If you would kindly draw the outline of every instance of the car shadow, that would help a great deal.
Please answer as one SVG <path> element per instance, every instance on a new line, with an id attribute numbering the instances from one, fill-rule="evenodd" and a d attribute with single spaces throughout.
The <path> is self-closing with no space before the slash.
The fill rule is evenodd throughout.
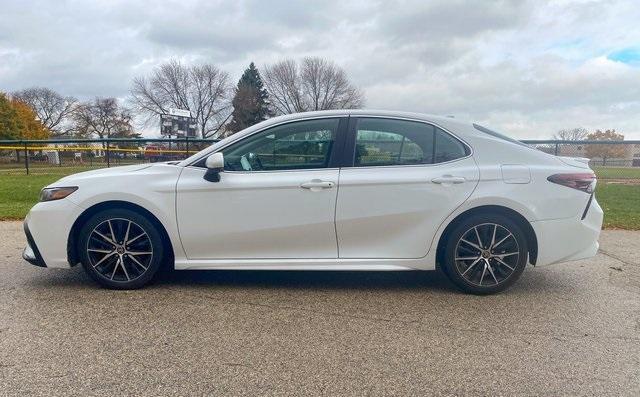
<path id="1" fill-rule="evenodd" d="M 447 291 L 457 291 L 444 275 L 438 271 L 361 272 L 351 271 L 296 271 L 240 270 L 182 270 L 180 271 L 166 271 L 160 274 L 153 284 L 157 287 L 168 286 L 184 287 L 195 286 L 215 286 L 229 288 L 265 288 L 288 289 L 365 290 L 401 290 L 424 289 Z"/>
<path id="2" fill-rule="evenodd" d="M 366 272 L 344 271 L 279 271 L 257 270 L 164 270 L 159 273 L 156 278 L 146 289 L 160 290 L 167 288 L 185 290 L 221 289 L 230 290 L 251 289 L 282 290 L 299 291 L 303 290 L 354 291 L 429 292 L 437 294 L 465 294 L 456 288 L 441 271 L 397 271 L 382 272 L 376 271 Z M 24 281 L 30 286 L 39 288 L 86 289 L 100 289 L 79 266 L 69 270 L 52 269 L 35 272 Z M 554 291 L 561 292 L 568 292 L 580 287 L 573 282 L 571 278 L 563 278 L 529 269 L 508 292 L 528 295 Z"/>

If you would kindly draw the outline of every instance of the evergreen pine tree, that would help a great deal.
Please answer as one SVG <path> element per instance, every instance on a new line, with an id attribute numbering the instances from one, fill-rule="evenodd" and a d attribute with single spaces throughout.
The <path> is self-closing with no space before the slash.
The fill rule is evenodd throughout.
<path id="1" fill-rule="evenodd" d="M 232 103 L 234 109 L 232 114 L 232 118 L 228 126 L 228 130 L 232 133 L 234 133 L 260 122 L 272 116 L 268 106 L 268 93 L 264 87 L 259 72 L 252 61 L 249 66 L 244 72 L 237 85 Z"/>

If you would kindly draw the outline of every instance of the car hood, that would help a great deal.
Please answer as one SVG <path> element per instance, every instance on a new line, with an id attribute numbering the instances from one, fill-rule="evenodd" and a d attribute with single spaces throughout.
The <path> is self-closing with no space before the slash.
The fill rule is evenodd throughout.
<path id="1" fill-rule="evenodd" d="M 68 185 L 90 178 L 93 178 L 97 176 L 116 176 L 128 173 L 140 171 L 154 166 L 154 164 L 138 164 L 134 165 L 122 166 L 98 169 L 74 174 L 64 177 L 53 183 L 48 186 L 49 187 Z M 162 164 L 161 162 L 156 164 Z"/>

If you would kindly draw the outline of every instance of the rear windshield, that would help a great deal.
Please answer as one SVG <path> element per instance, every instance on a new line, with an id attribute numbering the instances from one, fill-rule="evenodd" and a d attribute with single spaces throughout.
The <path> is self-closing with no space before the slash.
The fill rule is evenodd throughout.
<path id="1" fill-rule="evenodd" d="M 484 127 L 477 124 L 473 124 L 474 128 L 482 132 L 497 138 L 526 147 L 531 147 L 519 141 L 500 133 L 496 132 Z"/>

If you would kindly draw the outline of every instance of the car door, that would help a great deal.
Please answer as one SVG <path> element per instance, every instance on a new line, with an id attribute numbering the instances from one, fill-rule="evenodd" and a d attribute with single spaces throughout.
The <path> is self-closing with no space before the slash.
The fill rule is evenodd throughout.
<path id="1" fill-rule="evenodd" d="M 218 182 L 209 182 L 203 179 L 206 170 L 200 165 L 185 167 L 177 184 L 177 218 L 182 244 L 189 259 L 249 259 L 272 258 L 337 258 L 337 245 L 334 220 L 339 170 L 335 163 L 338 150 L 342 150 L 344 134 L 338 134 L 339 130 L 346 130 L 347 118 L 320 118 L 281 124 L 253 134 L 222 149 L 225 161 L 225 167 Z"/>
<path id="2" fill-rule="evenodd" d="M 447 216 L 470 196 L 478 182 L 479 173 L 468 146 L 455 137 L 434 125 L 417 121 L 371 117 L 351 118 L 347 148 L 354 154 L 349 167 L 341 168 L 336 216 L 336 225 L 340 258 L 420 258 L 425 256 L 437 229 Z"/>

